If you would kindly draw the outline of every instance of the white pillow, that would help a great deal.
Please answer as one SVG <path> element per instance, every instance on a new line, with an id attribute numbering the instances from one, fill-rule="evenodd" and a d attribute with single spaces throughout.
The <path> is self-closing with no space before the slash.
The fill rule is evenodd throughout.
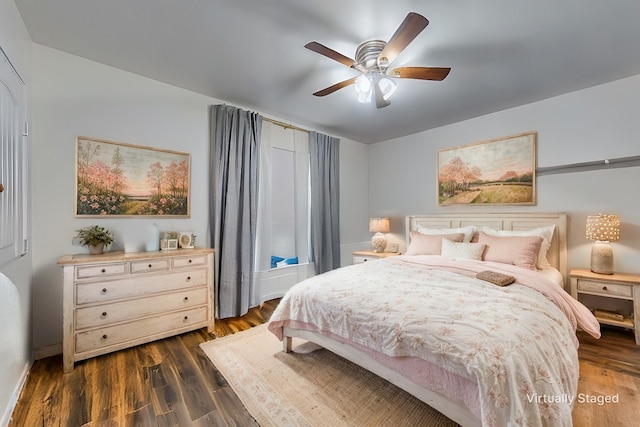
<path id="1" fill-rule="evenodd" d="M 444 256 L 462 259 L 482 260 L 483 253 L 486 245 L 482 243 L 459 242 L 455 242 L 446 238 L 442 238 L 442 250 L 441 254 Z"/>
<path id="2" fill-rule="evenodd" d="M 427 235 L 432 235 L 455 234 L 460 233 L 464 234 L 463 242 L 470 242 L 472 238 L 475 231 L 475 226 L 468 226 L 459 228 L 439 229 L 428 228 L 418 225 L 416 229 L 419 233 Z"/>
<path id="3" fill-rule="evenodd" d="M 553 235 L 555 229 L 555 225 L 547 226 L 529 230 L 498 230 L 487 227 L 483 227 L 482 231 L 487 235 L 496 236 L 514 236 L 518 237 L 535 236 L 539 236 L 543 238 L 543 240 L 537 257 L 536 266 L 539 269 L 544 270 L 552 267 L 547 258 L 547 253 L 550 248 Z"/>

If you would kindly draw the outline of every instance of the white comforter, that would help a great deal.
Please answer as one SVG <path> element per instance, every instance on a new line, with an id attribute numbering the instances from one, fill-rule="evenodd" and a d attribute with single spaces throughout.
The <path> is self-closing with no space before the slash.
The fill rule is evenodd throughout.
<path id="1" fill-rule="evenodd" d="M 282 327 L 290 323 L 320 332 L 329 332 L 389 356 L 411 356 L 421 358 L 478 383 L 482 420 L 485 426 L 537 425 L 570 426 L 572 404 L 577 392 L 578 372 L 577 342 L 575 331 L 577 325 L 599 338 L 599 324 L 590 312 L 556 285 L 534 272 L 503 264 L 449 259 L 432 255 L 389 258 L 342 268 L 306 280 L 293 287 L 283 298 L 271 318 L 269 329 L 282 340 Z M 475 272 L 488 269 L 512 275 L 518 279 L 514 285 L 500 287 L 475 278 Z"/>

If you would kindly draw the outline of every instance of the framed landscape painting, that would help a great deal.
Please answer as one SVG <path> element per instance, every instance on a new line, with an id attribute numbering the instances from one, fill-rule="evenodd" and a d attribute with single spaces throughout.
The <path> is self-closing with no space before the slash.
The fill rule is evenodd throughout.
<path id="1" fill-rule="evenodd" d="M 536 203 L 535 173 L 536 133 L 531 132 L 438 151 L 437 160 L 438 205 L 477 205 L 481 204 L 504 205 L 532 205 Z"/>
<path id="2" fill-rule="evenodd" d="M 190 217 L 190 154 L 180 152 L 127 144 L 84 137 L 76 137 L 76 182 L 75 215 L 79 217 L 109 216 L 116 217 L 143 216 Z"/>

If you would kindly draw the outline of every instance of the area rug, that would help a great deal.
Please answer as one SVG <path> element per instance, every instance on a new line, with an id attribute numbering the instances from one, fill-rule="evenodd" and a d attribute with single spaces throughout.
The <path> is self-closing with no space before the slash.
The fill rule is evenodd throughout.
<path id="1" fill-rule="evenodd" d="M 222 374 L 250 413 L 262 427 L 309 426 L 410 426 L 449 427 L 458 425 L 440 413 L 387 381 L 344 359 L 310 342 L 294 339 L 294 353 L 283 353 L 281 342 L 267 330 L 267 324 L 201 344 L 202 348 L 214 365 Z"/>

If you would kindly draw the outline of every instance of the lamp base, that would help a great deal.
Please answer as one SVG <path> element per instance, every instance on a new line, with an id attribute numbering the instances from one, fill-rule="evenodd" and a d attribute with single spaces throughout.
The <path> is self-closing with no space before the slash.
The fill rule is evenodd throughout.
<path id="1" fill-rule="evenodd" d="M 612 249 L 608 242 L 596 241 L 592 247 L 591 256 L 591 271 L 600 274 L 613 274 L 613 254 Z"/>
<path id="2" fill-rule="evenodd" d="M 382 233 L 378 232 L 371 238 L 371 243 L 373 251 L 377 253 L 381 253 L 385 250 L 387 243 L 386 239 Z"/>

